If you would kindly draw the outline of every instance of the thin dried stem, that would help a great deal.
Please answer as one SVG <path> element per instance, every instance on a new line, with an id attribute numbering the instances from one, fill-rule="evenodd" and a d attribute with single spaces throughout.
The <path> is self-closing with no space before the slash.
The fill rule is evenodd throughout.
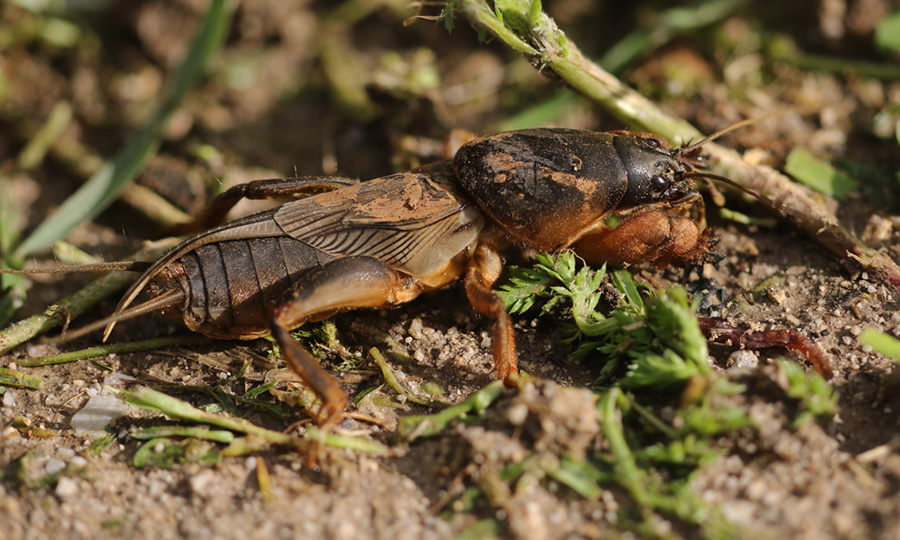
<path id="1" fill-rule="evenodd" d="M 1 354 L 76 317 L 104 298 L 124 288 L 134 281 L 135 276 L 134 272 L 111 272 L 99 278 L 72 295 L 48 307 L 42 312 L 20 321 L 0 331 L 0 354 Z M 179 239 L 169 238 L 152 244 L 126 260 L 152 261 L 156 259 L 176 245 Z"/>

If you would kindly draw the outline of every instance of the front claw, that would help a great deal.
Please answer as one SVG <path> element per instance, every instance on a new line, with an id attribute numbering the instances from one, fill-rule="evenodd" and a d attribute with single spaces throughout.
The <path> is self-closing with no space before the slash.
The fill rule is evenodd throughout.
<path id="1" fill-rule="evenodd" d="M 583 237 L 573 245 L 575 252 L 591 264 L 606 263 L 613 266 L 628 266 L 634 264 L 649 263 L 659 267 L 673 265 L 682 267 L 699 264 L 709 259 L 712 254 L 711 250 L 718 241 L 709 228 L 700 231 L 695 221 L 687 217 L 668 213 L 657 209 L 639 213 L 627 218 L 616 228 Z"/>
<path id="2" fill-rule="evenodd" d="M 712 228 L 707 227 L 698 236 L 696 226 L 691 220 L 681 217 L 675 217 L 669 223 L 675 231 L 671 240 L 659 250 L 659 256 L 652 261 L 657 268 L 663 268 L 669 265 L 680 267 L 695 266 L 707 262 L 715 263 L 722 260 L 726 255 L 713 251 L 719 241 L 719 237 L 715 235 Z"/>

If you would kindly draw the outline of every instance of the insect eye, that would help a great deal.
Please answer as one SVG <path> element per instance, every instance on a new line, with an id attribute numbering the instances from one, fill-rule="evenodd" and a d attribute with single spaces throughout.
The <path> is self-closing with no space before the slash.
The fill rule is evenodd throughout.
<path id="1" fill-rule="evenodd" d="M 657 175 L 653 175 L 650 179 L 651 187 L 656 191 L 660 192 L 665 190 L 668 186 L 669 182 L 663 176 Z"/>
<path id="2" fill-rule="evenodd" d="M 645 140 L 647 145 L 652 148 L 657 149 L 661 147 L 661 142 L 657 139 L 652 138 L 648 138 L 646 139 Z"/>

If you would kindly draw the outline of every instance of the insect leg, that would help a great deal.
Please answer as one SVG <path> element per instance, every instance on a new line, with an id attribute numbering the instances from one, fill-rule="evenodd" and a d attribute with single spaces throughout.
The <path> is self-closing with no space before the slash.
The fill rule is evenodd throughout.
<path id="1" fill-rule="evenodd" d="M 357 181 L 347 178 L 327 176 L 323 177 L 307 177 L 258 180 L 234 186 L 215 197 L 194 221 L 177 227 L 177 231 L 172 230 L 166 232 L 181 234 L 188 234 L 206 230 L 223 222 L 227 213 L 242 199 L 259 200 L 286 198 L 302 194 L 310 195 L 338 189 L 356 184 Z"/>
<path id="2" fill-rule="evenodd" d="M 477 249 L 469 265 L 465 280 L 465 285 L 469 301 L 476 311 L 494 319 L 492 338 L 493 355 L 498 377 L 508 385 L 513 386 L 517 378 L 518 371 L 512 322 L 502 300 L 491 287 L 501 274 L 502 262 L 496 251 L 482 244 Z"/>
<path id="3" fill-rule="evenodd" d="M 347 399 L 340 387 L 321 365 L 315 360 L 307 349 L 296 341 L 284 327 L 273 322 L 271 328 L 272 335 L 281 348 L 283 357 L 308 387 L 312 389 L 322 402 L 316 422 L 321 426 L 333 425 L 339 418 L 347 404 Z"/>
<path id="4" fill-rule="evenodd" d="M 290 336 L 288 329 L 297 327 L 310 320 L 318 320 L 344 309 L 367 307 L 382 307 L 405 302 L 415 298 L 420 292 L 417 281 L 403 278 L 388 265 L 374 258 L 359 256 L 338 259 L 310 270 L 273 311 L 270 323 L 272 334 L 280 346 L 284 357 L 291 367 L 323 402 L 317 421 L 325 427 L 338 420 L 347 403 L 346 398 L 336 381 L 327 373 L 304 347 Z"/>

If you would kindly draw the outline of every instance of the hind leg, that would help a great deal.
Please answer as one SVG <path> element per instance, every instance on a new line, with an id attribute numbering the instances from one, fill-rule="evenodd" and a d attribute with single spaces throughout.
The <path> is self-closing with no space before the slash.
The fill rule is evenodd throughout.
<path id="1" fill-rule="evenodd" d="M 348 257 L 335 260 L 307 272 L 300 283 L 292 289 L 274 309 L 270 321 L 272 335 L 278 343 L 285 359 L 291 367 L 323 402 L 316 422 L 322 426 L 332 425 L 339 419 L 347 404 L 346 397 L 338 384 L 314 358 L 306 348 L 290 336 L 288 330 L 300 326 L 310 320 L 317 320 L 344 309 L 367 307 L 385 307 L 406 302 L 418 296 L 420 289 L 415 280 L 404 279 L 388 265 L 372 257 Z"/>

